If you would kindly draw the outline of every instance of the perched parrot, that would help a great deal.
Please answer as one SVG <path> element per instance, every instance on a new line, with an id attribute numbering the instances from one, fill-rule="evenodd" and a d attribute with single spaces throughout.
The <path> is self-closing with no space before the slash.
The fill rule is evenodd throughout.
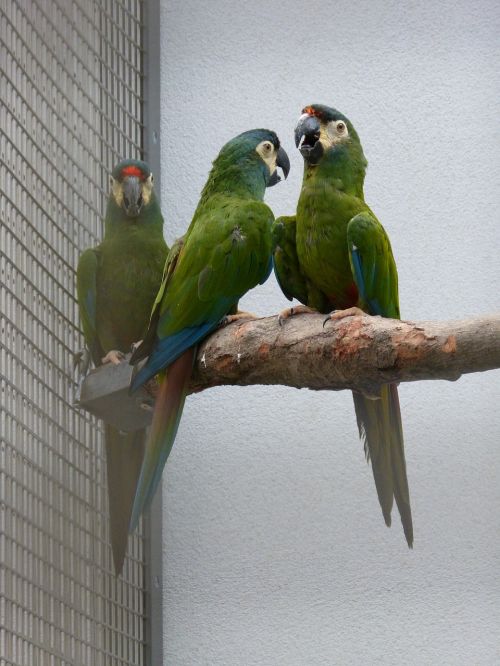
<path id="1" fill-rule="evenodd" d="M 119 163 L 112 172 L 111 189 L 104 221 L 104 239 L 97 247 L 85 250 L 79 260 L 77 271 L 77 293 L 82 328 L 95 365 L 121 362 L 133 343 L 139 341 L 146 332 L 152 307 L 161 282 L 163 269 L 168 250 L 163 237 L 163 218 L 153 188 L 153 176 L 147 164 L 136 160 L 126 160 Z M 116 574 L 121 572 L 125 555 L 133 500 L 144 451 L 145 431 L 122 432 L 106 424 L 105 437 L 112 550 Z"/>
<path id="2" fill-rule="evenodd" d="M 366 313 L 399 319 L 398 277 L 389 239 L 384 229 L 364 200 L 363 187 L 367 164 L 359 138 L 351 122 L 334 108 L 316 104 L 304 108 L 295 130 L 295 140 L 304 160 L 303 182 L 295 217 L 278 218 L 273 226 L 273 254 L 275 273 L 285 296 L 299 300 L 304 305 L 284 311 L 280 320 L 298 312 L 317 311 L 330 314 L 325 320 Z M 364 442 L 367 459 L 371 460 L 376 489 L 386 524 L 390 526 L 392 505 L 395 498 L 409 548 L 413 543 L 413 530 L 404 452 L 403 435 L 397 386 L 390 384 L 381 387 L 378 399 L 354 392 L 353 397 L 360 437 Z"/>
<path id="3" fill-rule="evenodd" d="M 132 355 L 132 364 L 148 356 L 147 364 L 136 374 L 131 387 L 132 392 L 155 375 L 166 370 L 160 386 L 134 504 L 130 529 L 133 530 L 141 513 L 151 502 L 175 438 L 184 403 L 198 343 L 220 325 L 250 315 L 238 312 L 238 301 L 248 290 L 266 281 L 272 269 L 271 223 L 275 220 L 272 211 L 263 201 L 265 189 L 279 181 L 277 167 L 281 168 L 286 178 L 290 167 L 288 157 L 274 132 L 262 128 L 241 133 L 225 145 L 214 162 L 191 223 L 182 241 L 169 255 L 162 284 L 153 309 L 150 326 L 143 343 Z"/>

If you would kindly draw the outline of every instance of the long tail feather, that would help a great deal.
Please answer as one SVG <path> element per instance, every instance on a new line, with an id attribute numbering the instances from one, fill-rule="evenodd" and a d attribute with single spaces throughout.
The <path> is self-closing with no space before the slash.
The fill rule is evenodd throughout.
<path id="1" fill-rule="evenodd" d="M 386 524 L 391 525 L 391 510 L 395 499 L 400 515 L 406 539 L 409 547 L 413 546 L 413 529 L 404 451 L 403 435 L 397 386 L 393 384 L 382 386 L 380 399 L 374 400 L 353 392 L 353 397 L 360 436 L 364 443 L 366 456 L 371 462 L 377 493 Z"/>
<path id="2" fill-rule="evenodd" d="M 130 527 L 130 531 L 134 530 L 141 514 L 150 504 L 162 475 L 163 469 L 174 442 L 184 405 L 188 383 L 191 375 L 196 348 L 191 347 L 187 350 L 168 367 L 166 378 L 162 381 L 155 405 L 150 433 L 146 446 L 145 453 L 133 506 Z"/>
<path id="3" fill-rule="evenodd" d="M 113 557 L 116 575 L 121 573 L 126 552 L 132 508 L 144 456 L 145 430 L 141 430 L 133 432 L 122 432 L 111 426 L 106 425 L 105 430 L 108 494 L 110 518 L 110 532 Z"/>

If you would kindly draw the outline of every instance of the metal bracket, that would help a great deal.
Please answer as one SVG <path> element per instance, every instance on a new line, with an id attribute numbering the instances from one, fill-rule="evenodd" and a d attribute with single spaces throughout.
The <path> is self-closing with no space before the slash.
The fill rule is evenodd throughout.
<path id="1" fill-rule="evenodd" d="M 108 423 L 123 431 L 134 431 L 150 426 L 154 399 L 152 395 L 142 388 L 132 395 L 129 394 L 129 387 L 132 379 L 138 370 L 138 366 L 133 366 L 128 363 L 129 355 L 119 365 L 107 364 L 90 371 L 80 384 L 79 389 L 75 397 L 74 404 L 78 407 L 82 408 Z"/>

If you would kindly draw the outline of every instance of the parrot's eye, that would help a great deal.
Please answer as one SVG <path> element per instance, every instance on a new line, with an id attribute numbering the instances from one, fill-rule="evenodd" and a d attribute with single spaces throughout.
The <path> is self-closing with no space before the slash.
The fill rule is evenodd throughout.
<path id="1" fill-rule="evenodd" d="M 150 182 L 152 186 L 154 182 L 154 178 L 152 173 L 151 172 L 149 179 L 150 177 Z"/>
<path id="2" fill-rule="evenodd" d="M 349 134 L 346 122 L 341 120 L 333 120 L 328 123 L 327 128 L 327 132 L 329 139 L 333 145 L 343 142 L 348 139 Z"/>
<path id="3" fill-rule="evenodd" d="M 260 142 L 256 148 L 256 151 L 264 161 L 269 165 L 273 159 L 275 149 L 273 143 L 267 140 L 265 140 Z"/>

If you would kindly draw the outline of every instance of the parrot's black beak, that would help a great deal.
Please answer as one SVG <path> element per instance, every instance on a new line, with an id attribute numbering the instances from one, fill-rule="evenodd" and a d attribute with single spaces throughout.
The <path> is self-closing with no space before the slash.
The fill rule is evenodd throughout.
<path id="1" fill-rule="evenodd" d="M 281 167 L 285 180 L 289 174 L 290 168 L 290 162 L 287 154 L 283 147 L 280 146 L 277 154 L 276 167 Z M 276 184 L 281 181 L 281 179 L 276 168 L 270 177 L 268 183 L 268 188 Z"/>
<path id="2" fill-rule="evenodd" d="M 318 163 L 323 153 L 323 147 L 320 138 L 320 122 L 317 117 L 307 114 L 303 114 L 300 119 L 295 129 L 295 141 L 296 145 L 303 157 L 310 165 L 314 165 Z"/>
<path id="3" fill-rule="evenodd" d="M 123 207 L 128 217 L 137 217 L 142 209 L 143 202 L 142 189 L 141 184 L 138 178 L 134 176 L 128 176 L 122 181 L 123 201 Z"/>

